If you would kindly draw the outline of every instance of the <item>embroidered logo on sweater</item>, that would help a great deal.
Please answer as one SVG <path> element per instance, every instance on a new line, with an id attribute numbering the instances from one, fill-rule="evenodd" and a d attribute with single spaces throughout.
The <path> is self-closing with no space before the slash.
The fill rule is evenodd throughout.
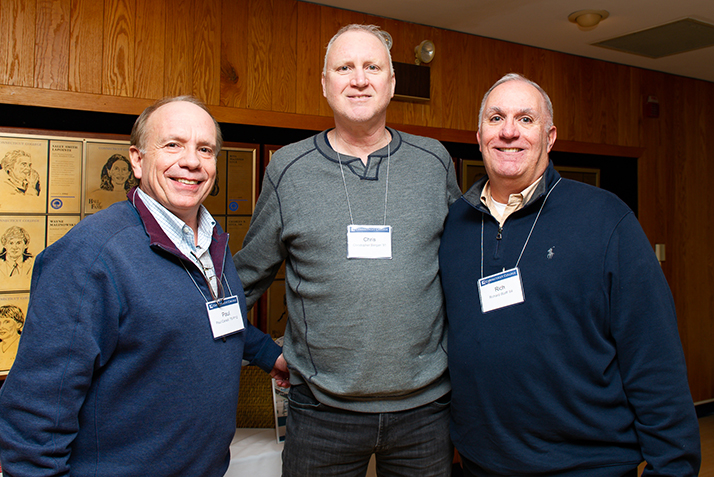
<path id="1" fill-rule="evenodd" d="M 555 246 L 554 246 L 547 250 L 547 255 L 546 255 L 548 260 L 552 259 L 553 258 L 555 253 L 554 252 Z"/>

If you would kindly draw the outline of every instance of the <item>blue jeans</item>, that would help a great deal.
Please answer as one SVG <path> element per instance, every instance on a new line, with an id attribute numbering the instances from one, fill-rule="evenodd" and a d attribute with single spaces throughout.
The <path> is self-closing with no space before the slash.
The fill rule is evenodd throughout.
<path id="1" fill-rule="evenodd" d="M 450 393 L 432 403 L 410 410 L 387 413 L 360 413 L 333 408 L 318 402 L 305 383 L 290 388 L 282 473 L 282 477 L 325 477 L 329 476 L 350 477 L 365 476 L 371 456 L 375 454 L 377 475 L 381 477 L 450 477 L 454 453 L 449 434 L 449 419 Z"/>

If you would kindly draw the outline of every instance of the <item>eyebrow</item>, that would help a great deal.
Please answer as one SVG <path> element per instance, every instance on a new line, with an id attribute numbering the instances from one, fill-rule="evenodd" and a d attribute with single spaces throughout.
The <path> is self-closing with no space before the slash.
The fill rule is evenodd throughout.
<path id="1" fill-rule="evenodd" d="M 536 117 L 540 117 L 538 113 L 535 109 L 531 108 L 523 108 L 518 110 L 515 116 L 519 116 L 528 115 Z M 484 111 L 484 117 L 485 117 L 494 113 L 498 114 L 502 116 L 508 116 L 501 108 L 497 106 L 493 106 Z"/>

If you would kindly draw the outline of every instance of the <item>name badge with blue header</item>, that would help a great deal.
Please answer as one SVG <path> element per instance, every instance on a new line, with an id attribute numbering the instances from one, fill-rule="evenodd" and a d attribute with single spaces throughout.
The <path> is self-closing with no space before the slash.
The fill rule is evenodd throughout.
<path id="1" fill-rule="evenodd" d="M 347 230 L 347 259 L 392 259 L 392 230 L 391 226 L 385 225 L 348 225 Z"/>
<path id="2" fill-rule="evenodd" d="M 218 339 L 231 334 L 244 330 L 244 324 L 239 302 L 237 296 L 231 296 L 224 299 L 208 302 L 207 301 L 206 305 L 214 339 Z"/>
<path id="3" fill-rule="evenodd" d="M 482 311 L 484 313 L 516 304 L 524 302 L 524 293 L 520 273 L 518 268 L 513 268 L 478 280 L 478 287 Z"/>

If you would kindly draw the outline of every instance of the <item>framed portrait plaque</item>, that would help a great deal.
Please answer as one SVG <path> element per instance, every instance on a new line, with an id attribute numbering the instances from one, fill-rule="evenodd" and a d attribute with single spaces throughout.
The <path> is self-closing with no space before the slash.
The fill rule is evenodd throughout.
<path id="1" fill-rule="evenodd" d="M 30 289 L 30 281 L 35 258 L 45 247 L 46 225 L 44 216 L 0 216 L 0 291 L 25 291 Z"/>
<path id="2" fill-rule="evenodd" d="M 127 192 L 139 182 L 134 176 L 129 157 L 129 142 L 103 142 L 87 141 L 85 151 L 85 190 L 84 213 L 90 214 L 106 208 L 116 202 L 125 201 Z"/>
<path id="3" fill-rule="evenodd" d="M 33 139 L 22 137 L 0 137 L 0 213 L 46 213 L 47 193 L 48 149 L 49 141 L 45 139 Z"/>
<path id="4" fill-rule="evenodd" d="M 27 312 L 29 297 L 29 293 L 22 293 L 18 294 L 4 294 L 0 295 L 0 376 L 7 375 L 15 359 L 21 334 L 24 327 L 25 319 Z"/>

